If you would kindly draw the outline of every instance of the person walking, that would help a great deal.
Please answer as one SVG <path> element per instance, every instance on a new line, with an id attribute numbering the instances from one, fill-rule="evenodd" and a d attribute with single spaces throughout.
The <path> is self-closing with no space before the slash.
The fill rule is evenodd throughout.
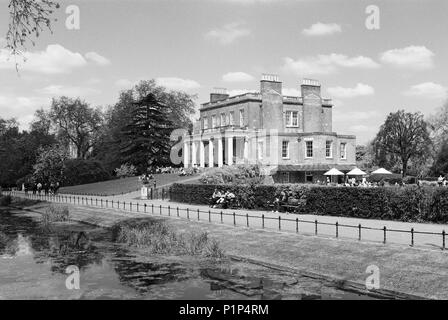
<path id="1" fill-rule="evenodd" d="M 37 184 L 37 186 L 36 184 L 38 194 L 41 195 L 42 185 L 39 181 Z"/>

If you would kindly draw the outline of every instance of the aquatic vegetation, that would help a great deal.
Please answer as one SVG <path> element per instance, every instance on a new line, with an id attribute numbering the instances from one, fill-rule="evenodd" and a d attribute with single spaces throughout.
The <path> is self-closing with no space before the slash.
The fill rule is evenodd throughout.
<path id="1" fill-rule="evenodd" d="M 146 220 L 139 223 L 123 223 L 117 226 L 115 232 L 116 234 L 115 241 L 137 247 L 148 249 L 151 253 L 160 254 L 182 254 L 196 256 L 203 256 L 213 258 L 224 258 L 224 253 L 215 239 L 210 239 L 207 232 L 199 233 L 178 234 L 162 221 L 150 220 Z"/>
<path id="2" fill-rule="evenodd" d="M 42 215 L 42 221 L 44 225 L 54 222 L 66 221 L 69 220 L 69 210 L 67 206 L 53 205 L 51 205 L 47 207 L 45 211 Z"/>

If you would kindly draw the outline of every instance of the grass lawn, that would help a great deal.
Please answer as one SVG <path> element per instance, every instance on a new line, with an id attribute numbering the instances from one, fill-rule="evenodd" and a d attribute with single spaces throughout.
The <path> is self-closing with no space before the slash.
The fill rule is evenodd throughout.
<path id="1" fill-rule="evenodd" d="M 139 190 L 141 188 L 141 184 L 138 179 L 138 177 L 128 177 L 130 178 L 117 179 L 93 183 L 74 186 L 64 187 L 60 188 L 60 193 L 71 194 L 96 195 L 110 196 L 123 194 Z M 153 175 L 158 187 L 170 184 L 176 182 L 189 181 L 197 179 L 200 176 L 180 176 L 177 174 L 155 174 Z M 150 185 L 152 186 L 152 181 Z"/>

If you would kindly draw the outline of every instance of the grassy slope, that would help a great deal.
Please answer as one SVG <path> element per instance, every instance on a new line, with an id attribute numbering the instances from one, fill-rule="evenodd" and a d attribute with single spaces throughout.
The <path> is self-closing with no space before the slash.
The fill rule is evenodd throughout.
<path id="1" fill-rule="evenodd" d="M 59 192 L 61 193 L 74 194 L 97 195 L 115 195 L 127 193 L 139 190 L 142 184 L 138 181 L 138 177 L 131 177 L 129 178 L 117 179 L 81 185 L 65 187 L 62 187 Z M 176 174 L 155 174 L 154 177 L 158 187 L 173 183 L 174 182 L 180 182 L 185 180 L 195 178 L 191 176 L 182 177 Z M 151 187 L 153 182 L 151 180 Z"/>

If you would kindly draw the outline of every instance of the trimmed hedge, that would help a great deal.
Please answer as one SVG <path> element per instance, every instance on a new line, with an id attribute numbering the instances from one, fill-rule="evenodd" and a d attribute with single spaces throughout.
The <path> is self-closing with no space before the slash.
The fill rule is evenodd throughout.
<path id="1" fill-rule="evenodd" d="M 270 210 L 269 204 L 284 191 L 289 193 L 288 203 L 299 206 L 298 212 L 311 214 L 391 220 L 406 221 L 448 223 L 448 188 L 420 187 L 413 186 L 377 188 L 343 187 L 292 185 L 276 185 L 272 186 L 260 185 L 208 185 L 174 184 L 170 188 L 170 196 L 172 201 L 196 204 L 209 204 L 211 196 L 216 188 L 222 191 L 229 191 L 234 193 L 241 208 L 252 209 Z"/>

